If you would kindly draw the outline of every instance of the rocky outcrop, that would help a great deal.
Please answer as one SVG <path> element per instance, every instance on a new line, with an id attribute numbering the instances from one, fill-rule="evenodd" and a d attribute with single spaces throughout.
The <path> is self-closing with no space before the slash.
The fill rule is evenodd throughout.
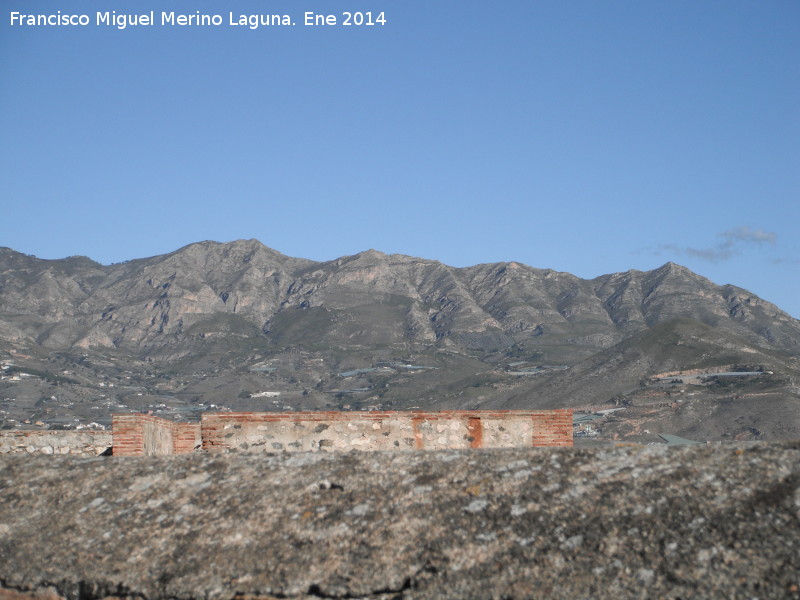
<path id="1" fill-rule="evenodd" d="M 0 463 L 0 598 L 138 599 L 351 598 L 389 599 L 436 598 L 797 598 L 800 594 L 800 445 L 761 445 L 676 448 L 542 449 L 386 453 L 190 456 L 143 458 L 2 457 Z"/>

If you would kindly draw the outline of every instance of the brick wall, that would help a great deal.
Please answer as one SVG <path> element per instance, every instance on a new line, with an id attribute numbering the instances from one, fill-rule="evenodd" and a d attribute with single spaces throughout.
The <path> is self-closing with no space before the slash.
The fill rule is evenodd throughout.
<path id="1" fill-rule="evenodd" d="M 177 423 L 150 415 L 132 413 L 112 415 L 113 451 L 114 456 L 141 456 L 179 454 L 191 453 L 201 442 L 200 435 L 201 431 L 200 423 Z"/>
<path id="2" fill-rule="evenodd" d="M 533 446 L 541 447 L 552 446 L 573 446 L 573 415 L 572 410 L 554 410 L 552 411 L 539 411 L 531 416 L 533 423 Z"/>

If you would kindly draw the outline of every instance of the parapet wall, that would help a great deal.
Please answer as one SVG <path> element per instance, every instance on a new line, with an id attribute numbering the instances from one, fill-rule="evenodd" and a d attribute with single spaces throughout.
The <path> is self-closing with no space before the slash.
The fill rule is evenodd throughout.
<path id="1" fill-rule="evenodd" d="M 115 456 L 147 456 L 191 453 L 198 448 L 211 453 L 230 452 L 266 453 L 365 450 L 430 450 L 480 448 L 516 448 L 536 446 L 572 446 L 572 410 L 554 410 L 550 411 L 453 411 L 431 412 L 308 412 L 274 413 L 204 413 L 200 423 L 178 423 L 150 415 L 133 413 L 113 415 L 112 432 L 38 431 L 0 431 L 0 453 L 82 454 L 97 455 L 112 447 Z"/>
<path id="2" fill-rule="evenodd" d="M 314 451 L 448 449 L 550 446 L 572 446 L 572 410 L 556 410 L 552 411 L 452 411 L 430 412 L 319 412 L 269 413 L 205 413 L 201 420 L 203 449 L 208 452 L 293 452 Z"/>
<path id="3" fill-rule="evenodd" d="M 112 445 L 112 432 L 98 431 L 64 431 L 42 430 L 2 430 L 0 434 L 0 454 L 24 453 L 29 454 L 59 454 L 98 455 L 109 449 Z"/>
<path id="4" fill-rule="evenodd" d="M 112 416 L 113 452 L 114 456 L 143 456 L 181 454 L 190 453 L 201 444 L 201 423 L 178 423 L 149 415 L 132 413 L 130 414 L 116 414 Z"/>

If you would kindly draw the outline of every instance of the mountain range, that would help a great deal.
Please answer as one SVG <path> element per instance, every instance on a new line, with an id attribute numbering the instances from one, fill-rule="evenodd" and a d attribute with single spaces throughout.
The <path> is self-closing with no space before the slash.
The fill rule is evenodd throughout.
<path id="1" fill-rule="evenodd" d="M 199 242 L 160 256 L 104 266 L 83 256 L 48 261 L 0 247 L 0 360 L 7 366 L 0 391 L 5 428 L 25 421 L 58 427 L 93 418 L 100 423 L 113 411 L 149 409 L 185 419 L 211 407 L 247 410 L 562 407 L 625 409 L 604 415 L 601 429 L 606 437 L 647 439 L 659 427 L 705 439 L 799 437 L 800 322 L 747 290 L 731 285 L 718 285 L 680 265 L 668 263 L 652 271 L 627 271 L 590 279 L 513 262 L 457 268 L 432 260 L 369 251 L 324 262 L 288 257 L 252 239 L 227 243 Z M 704 372 L 701 379 L 666 381 L 666 373 Z M 697 425 L 699 411 L 709 423 Z"/>

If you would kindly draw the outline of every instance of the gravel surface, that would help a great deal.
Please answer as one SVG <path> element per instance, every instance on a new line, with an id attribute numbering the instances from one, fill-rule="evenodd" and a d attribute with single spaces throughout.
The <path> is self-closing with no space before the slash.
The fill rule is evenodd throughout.
<path id="1" fill-rule="evenodd" d="M 262 455 L 193 455 L 147 458 L 43 456 L 0 456 L 0 600 L 63 598 L 89 600 L 111 597 L 136 599 L 375 598 L 512 599 L 521 598 L 800 598 L 800 443 L 668 448 L 662 446 L 589 449 L 531 449 L 380 453 Z"/>

